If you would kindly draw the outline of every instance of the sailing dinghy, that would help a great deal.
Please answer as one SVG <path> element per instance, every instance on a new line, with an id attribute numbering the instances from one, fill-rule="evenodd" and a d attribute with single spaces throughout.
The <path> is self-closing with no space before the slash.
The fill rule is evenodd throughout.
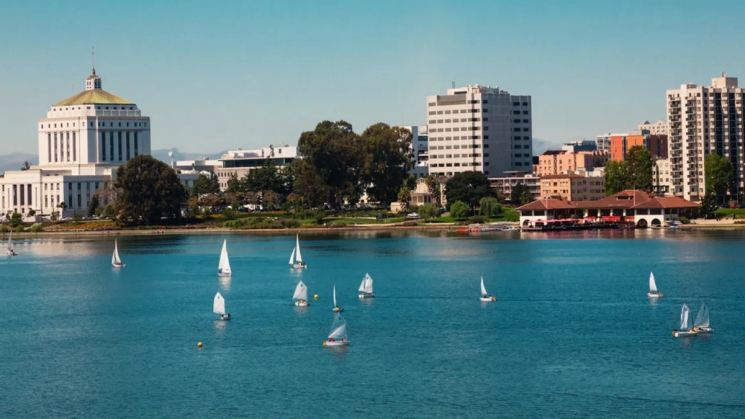
<path id="1" fill-rule="evenodd" d="M 347 346 L 350 344 L 347 338 L 347 327 L 346 322 L 342 315 L 338 313 L 334 315 L 334 320 L 332 324 L 331 330 L 328 336 L 328 340 L 324 341 L 323 345 L 328 347 Z"/>
<path id="2" fill-rule="evenodd" d="M 333 291 L 333 303 L 334 305 L 333 312 L 337 313 L 338 312 L 342 312 L 343 310 L 337 303 L 336 297 L 335 286 L 334 284 Z"/>
<path id="3" fill-rule="evenodd" d="M 649 284 L 649 290 L 648 294 L 647 294 L 649 298 L 656 298 L 663 297 L 663 294 L 658 291 L 653 273 L 651 272 L 650 271 Z"/>
<path id="4" fill-rule="evenodd" d="M 225 309 L 225 301 L 221 294 L 218 291 L 214 298 L 213 305 L 213 313 L 221 315 L 221 320 L 226 321 L 231 319 L 230 313 L 226 314 Z"/>
<path id="5" fill-rule="evenodd" d="M 370 298 L 374 298 L 375 296 L 373 292 L 373 280 L 367 272 L 363 279 L 359 288 L 359 298 L 362 299 Z"/>
<path id="6" fill-rule="evenodd" d="M 112 257 L 112 266 L 115 268 L 123 268 L 126 266 L 125 265 L 121 260 L 119 256 L 118 249 L 118 244 L 116 239 L 115 242 L 115 248 Z"/>
<path id="7" fill-rule="evenodd" d="M 7 247 L 6 254 L 9 256 L 13 256 L 17 255 L 17 253 L 14 249 L 12 239 L 12 230 L 9 235 L 9 238 L 7 243 Z"/>
<path id="8" fill-rule="evenodd" d="M 683 304 L 681 311 L 680 324 L 680 329 L 673 329 L 673 337 L 683 337 L 692 336 L 696 335 L 696 331 L 691 328 L 689 314 L 690 316 L 690 310 L 686 304 Z"/>
<path id="9" fill-rule="evenodd" d="M 488 294 L 485 287 L 483 279 L 483 275 L 481 278 L 481 294 L 480 301 L 483 302 L 492 302 L 497 300 L 494 296 Z"/>
<path id="10" fill-rule="evenodd" d="M 310 305 L 307 300 L 307 294 L 308 292 L 307 287 L 302 280 L 297 284 L 293 297 L 293 300 L 295 300 L 295 305 L 301 307 L 306 307 Z"/>
<path id="11" fill-rule="evenodd" d="M 298 269 L 307 269 L 307 266 L 302 260 L 301 252 L 299 242 L 299 236 L 296 236 L 296 245 L 289 259 L 289 263 L 293 268 Z"/>
<path id="12" fill-rule="evenodd" d="M 712 333 L 714 329 L 710 327 L 710 322 L 709 309 L 703 301 L 702 304 L 698 312 L 695 320 L 693 329 L 696 333 L 701 334 Z"/>
<path id="13" fill-rule="evenodd" d="M 223 246 L 221 251 L 219 263 L 218 268 L 218 276 L 224 277 L 228 277 L 232 276 L 232 273 L 229 260 L 226 244 L 226 240 L 224 240 Z"/>

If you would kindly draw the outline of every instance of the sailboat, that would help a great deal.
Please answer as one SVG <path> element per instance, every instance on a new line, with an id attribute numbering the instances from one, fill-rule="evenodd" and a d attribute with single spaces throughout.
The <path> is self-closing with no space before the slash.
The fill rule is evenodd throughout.
<path id="1" fill-rule="evenodd" d="M 359 298 L 362 299 L 370 298 L 374 298 L 375 296 L 373 292 L 373 280 L 367 272 L 363 279 L 359 288 Z"/>
<path id="2" fill-rule="evenodd" d="M 339 346 L 348 346 L 349 342 L 347 338 L 347 328 L 346 321 L 341 314 L 334 314 L 334 318 L 330 332 L 328 336 L 328 340 L 323 343 L 324 346 L 332 347 Z"/>
<path id="3" fill-rule="evenodd" d="M 481 294 L 480 301 L 483 302 L 492 302 L 497 300 L 494 296 L 488 294 L 485 287 L 483 279 L 483 275 L 481 278 Z"/>
<path id="4" fill-rule="evenodd" d="M 336 297 L 335 286 L 334 284 L 333 291 L 333 303 L 334 305 L 333 312 L 337 313 L 338 312 L 342 312 L 343 310 L 337 303 Z"/>
<path id="5" fill-rule="evenodd" d="M 697 332 L 691 328 L 689 316 L 690 310 L 686 304 L 683 304 L 681 311 L 680 324 L 680 329 L 673 329 L 673 337 L 679 337 L 694 336 Z"/>
<path id="6" fill-rule="evenodd" d="M 289 259 L 289 263 L 293 268 L 298 269 L 307 269 L 307 266 L 302 260 L 301 252 L 299 242 L 299 236 L 296 236 L 296 245 Z"/>
<path id="7" fill-rule="evenodd" d="M 213 305 L 213 313 L 221 315 L 221 320 L 227 321 L 231 319 L 230 313 L 226 314 L 225 309 L 225 301 L 221 294 L 218 291 L 214 298 Z"/>
<path id="8" fill-rule="evenodd" d="M 705 333 L 712 333 L 714 329 L 710 327 L 710 320 L 709 309 L 703 301 L 702 304 L 698 312 L 695 320 L 693 329 L 696 333 L 700 334 Z"/>
<path id="9" fill-rule="evenodd" d="M 14 249 L 13 247 L 12 236 L 12 230 L 9 235 L 9 238 L 7 243 L 7 247 L 6 254 L 9 256 L 13 256 L 17 255 L 17 253 Z"/>
<path id="10" fill-rule="evenodd" d="M 116 238 L 115 240 L 115 246 L 114 251 L 112 257 L 112 266 L 115 268 L 123 268 L 126 266 L 125 265 L 121 260 L 119 256 L 118 249 L 118 244 Z"/>
<path id="11" fill-rule="evenodd" d="M 307 287 L 302 280 L 297 284 L 293 297 L 293 300 L 296 300 L 294 305 L 301 307 L 306 307 L 310 305 L 307 300 Z"/>
<path id="12" fill-rule="evenodd" d="M 225 239 L 223 245 L 221 252 L 218 268 L 218 276 L 225 277 L 231 277 L 232 273 L 228 256 L 226 241 Z"/>
<path id="13" fill-rule="evenodd" d="M 656 298 L 663 297 L 663 294 L 658 291 L 657 288 L 654 276 L 652 272 L 650 272 L 649 283 L 649 288 L 648 297 L 652 298 Z"/>

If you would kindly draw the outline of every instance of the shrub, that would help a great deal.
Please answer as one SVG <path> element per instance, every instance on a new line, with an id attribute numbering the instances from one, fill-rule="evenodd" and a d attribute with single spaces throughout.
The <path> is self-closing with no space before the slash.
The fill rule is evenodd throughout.
<path id="1" fill-rule="evenodd" d="M 40 232 L 43 231 L 43 227 L 42 224 L 36 223 L 30 227 L 30 231 L 34 233 Z"/>
<path id="2" fill-rule="evenodd" d="M 439 211 L 434 204 L 424 204 L 419 207 L 418 215 L 426 221 L 431 219 L 439 217 Z"/>
<path id="3" fill-rule="evenodd" d="M 8 227 L 4 226 L 0 226 L 0 233 L 7 233 L 11 230 Z"/>
<path id="4" fill-rule="evenodd" d="M 683 224 L 689 224 L 690 222 L 689 218 L 682 216 L 680 218 L 679 216 L 679 221 Z"/>
<path id="5" fill-rule="evenodd" d="M 312 217 L 318 225 L 319 224 L 323 224 L 326 213 L 325 209 L 321 208 L 319 208 L 313 212 L 313 216 Z"/>
<path id="6" fill-rule="evenodd" d="M 79 224 L 82 220 L 83 218 L 81 214 L 77 214 L 77 213 L 73 215 L 73 221 L 75 224 Z"/>
<path id="7" fill-rule="evenodd" d="M 456 201 L 451 205 L 450 209 L 450 213 L 453 218 L 457 220 L 461 220 L 465 219 L 469 210 L 468 205 L 461 201 Z"/>
<path id="8" fill-rule="evenodd" d="M 221 212 L 223 219 L 229 221 L 229 220 L 233 220 L 237 219 L 235 211 L 229 208 L 224 208 Z"/>
<path id="9" fill-rule="evenodd" d="M 22 222 L 22 215 L 19 213 L 13 213 L 10 218 L 10 223 L 13 228 L 18 227 Z"/>
<path id="10" fill-rule="evenodd" d="M 487 217 L 481 215 L 477 215 L 472 217 L 471 220 L 473 223 L 482 224 L 486 223 L 488 221 Z"/>

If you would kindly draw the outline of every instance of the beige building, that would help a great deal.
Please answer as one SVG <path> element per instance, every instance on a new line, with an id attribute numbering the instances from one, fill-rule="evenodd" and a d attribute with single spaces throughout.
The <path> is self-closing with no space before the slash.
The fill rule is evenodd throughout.
<path id="1" fill-rule="evenodd" d="M 672 189 L 671 165 L 669 157 L 668 159 L 657 159 L 653 168 L 653 191 L 659 196 L 671 196 L 673 188 Z"/>
<path id="2" fill-rule="evenodd" d="M 650 135 L 663 135 L 667 136 L 669 129 L 669 124 L 661 120 L 660 120 L 655 123 L 650 123 L 649 121 L 645 121 L 641 124 L 638 125 L 638 130 L 643 131 L 648 131 Z"/>
<path id="3" fill-rule="evenodd" d="M 605 197 L 605 193 L 602 176 L 585 176 L 574 174 L 558 174 L 540 177 L 540 198 L 547 198 L 558 197 L 567 201 L 592 201 L 601 199 Z"/>
<path id="4" fill-rule="evenodd" d="M 533 171 L 535 175 L 540 176 L 553 175 L 565 173 L 571 173 L 582 170 L 592 169 L 596 167 L 603 167 L 609 158 L 608 154 L 596 151 L 589 151 L 569 152 L 562 150 L 550 150 L 543 153 L 539 158 L 539 164 L 535 166 Z"/>
<path id="5" fill-rule="evenodd" d="M 680 89 L 666 91 L 667 111 L 669 125 L 669 153 L 672 189 L 673 194 L 695 202 L 700 201 L 705 193 L 704 160 L 709 153 L 716 153 L 731 160 L 735 168 L 735 188 L 738 195 L 745 186 L 745 173 L 743 165 L 743 102 L 745 98 L 745 89 L 738 87 L 738 78 L 723 76 L 712 79 L 712 85 L 708 87 L 687 84 L 681 85 Z"/>
<path id="6" fill-rule="evenodd" d="M 530 191 L 533 199 L 539 199 L 541 195 L 540 192 L 540 177 L 522 172 L 513 172 L 507 174 L 510 176 L 502 177 L 489 178 L 490 186 L 507 198 L 510 199 L 512 191 L 512 188 L 520 184 L 526 185 Z"/>
<path id="7" fill-rule="evenodd" d="M 271 158 L 275 166 L 280 170 L 291 163 L 299 157 L 298 147 L 290 146 L 275 147 L 271 145 L 268 147 L 264 147 L 254 150 L 242 150 L 240 149 L 226 152 L 219 160 L 219 165 L 214 168 L 214 172 L 217 174 L 220 190 L 225 191 L 228 187 L 228 182 L 233 178 L 240 179 L 246 176 L 251 171 L 257 170 L 263 166 L 268 158 Z"/>
<path id="8" fill-rule="evenodd" d="M 501 176 L 505 171 L 517 170 L 530 172 L 532 165 L 532 108 L 530 96 L 515 96 L 501 89 L 477 85 L 471 85 L 464 87 L 448 89 L 446 95 L 427 96 L 428 126 L 428 159 L 429 173 L 436 176 L 451 176 L 455 173 L 469 171 L 479 171 L 489 176 Z"/>

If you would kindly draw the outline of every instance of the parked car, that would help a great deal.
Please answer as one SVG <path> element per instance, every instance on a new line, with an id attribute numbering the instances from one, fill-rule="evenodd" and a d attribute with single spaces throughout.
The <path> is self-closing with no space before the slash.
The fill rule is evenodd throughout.
<path id="1" fill-rule="evenodd" d="M 419 217 L 418 213 L 414 212 L 407 214 L 406 217 L 408 219 L 418 219 Z"/>

